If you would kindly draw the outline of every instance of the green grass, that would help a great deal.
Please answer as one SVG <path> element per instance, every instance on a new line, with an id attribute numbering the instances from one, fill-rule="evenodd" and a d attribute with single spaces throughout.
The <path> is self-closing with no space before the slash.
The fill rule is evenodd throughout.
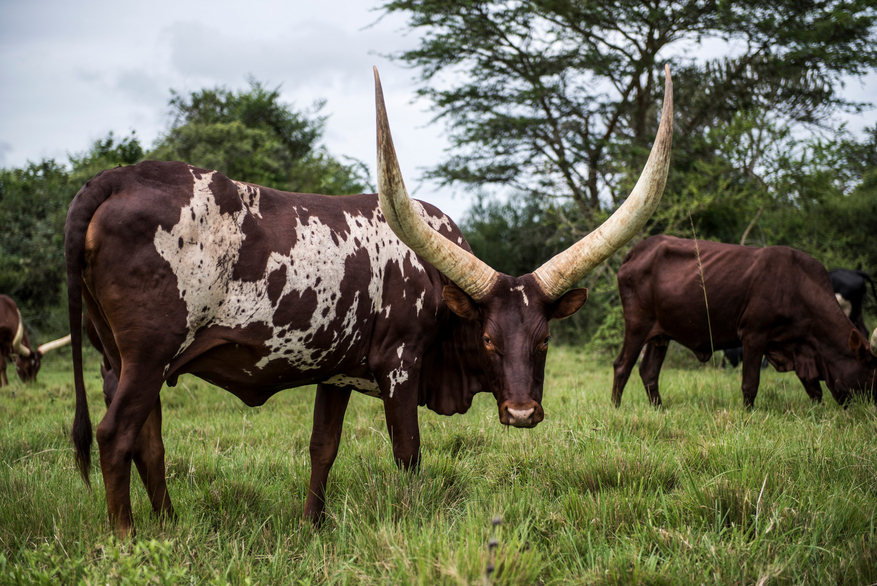
<path id="1" fill-rule="evenodd" d="M 406 474 L 394 468 L 380 401 L 354 395 L 347 413 L 341 450 L 330 477 L 327 523 L 317 531 L 301 520 L 309 469 L 308 455 L 313 389 L 298 389 L 281 392 L 261 408 L 249 409 L 231 395 L 189 376 L 162 392 L 169 485 L 179 519 L 163 524 L 154 518 L 138 477 L 132 480 L 137 539 L 120 543 L 111 536 L 99 472 L 92 475 L 94 489 L 90 492 L 75 472 L 68 436 L 73 413 L 72 374 L 63 354 L 46 361 L 37 384 L 24 386 L 16 379 L 0 391 L 0 584 L 483 584 L 492 534 L 498 541 L 491 584 L 867 584 L 877 583 L 877 417 L 874 406 L 859 402 L 844 411 L 825 393 L 826 403 L 812 406 L 796 377 L 765 371 L 754 411 L 743 410 L 737 371 L 718 372 L 711 367 L 667 368 L 661 378 L 664 411 L 652 410 L 635 372 L 618 411 L 610 406 L 611 360 L 593 358 L 574 348 L 555 348 L 550 351 L 544 405 L 547 419 L 532 431 L 500 426 L 492 396 L 479 396 L 469 414 L 446 418 L 421 409 L 422 469 Z M 90 354 L 86 377 L 94 425 L 104 412 L 96 357 Z"/>

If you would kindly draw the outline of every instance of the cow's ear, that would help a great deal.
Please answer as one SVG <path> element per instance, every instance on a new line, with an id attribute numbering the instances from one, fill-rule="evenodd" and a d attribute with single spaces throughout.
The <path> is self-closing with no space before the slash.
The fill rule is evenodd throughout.
<path id="1" fill-rule="evenodd" d="M 864 361 L 871 357 L 870 347 L 868 342 L 858 330 L 854 328 L 851 332 L 849 340 L 849 347 L 858 361 Z"/>
<path id="2" fill-rule="evenodd" d="M 468 320 L 478 320 L 480 317 L 480 311 L 474 300 L 460 288 L 453 284 L 445 285 L 442 291 L 442 297 L 447 306 L 456 314 L 461 317 Z"/>
<path id="3" fill-rule="evenodd" d="M 564 319 L 576 313 L 584 304 L 587 300 L 589 291 L 585 288 L 578 288 L 570 290 L 553 303 L 550 309 L 549 319 L 558 320 Z"/>

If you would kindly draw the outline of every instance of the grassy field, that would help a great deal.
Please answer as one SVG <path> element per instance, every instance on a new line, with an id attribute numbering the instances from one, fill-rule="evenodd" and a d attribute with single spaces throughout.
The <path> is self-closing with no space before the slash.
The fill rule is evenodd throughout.
<path id="1" fill-rule="evenodd" d="M 341 449 L 330 479 L 327 523 L 317 531 L 301 519 L 309 468 L 308 454 L 313 389 L 288 390 L 253 410 L 232 396 L 189 376 L 162 393 L 170 491 L 179 519 L 163 524 L 154 519 L 139 478 L 132 480 L 137 539 L 119 544 L 110 533 L 99 472 L 92 475 L 94 490 L 89 491 L 75 472 L 68 436 L 73 413 L 72 375 L 63 355 L 47 361 L 36 385 L 24 386 L 16 379 L 0 391 L 0 584 L 485 584 L 488 564 L 496 565 L 490 584 L 872 584 L 877 582 L 877 416 L 873 405 L 859 403 L 842 410 L 827 393 L 824 405 L 811 405 L 795 376 L 765 371 L 754 411 L 743 410 L 738 372 L 710 368 L 666 369 L 661 378 L 664 411 L 650 409 L 636 372 L 618 411 L 610 406 L 611 360 L 595 360 L 574 348 L 555 348 L 549 353 L 544 422 L 532 430 L 506 429 L 498 423 L 494 398 L 480 395 L 469 414 L 447 418 L 420 410 L 423 467 L 411 475 L 394 469 L 380 401 L 354 395 L 347 413 Z M 104 412 L 96 355 L 91 355 L 86 375 L 94 425 Z M 489 552 L 492 537 L 499 545 Z"/>

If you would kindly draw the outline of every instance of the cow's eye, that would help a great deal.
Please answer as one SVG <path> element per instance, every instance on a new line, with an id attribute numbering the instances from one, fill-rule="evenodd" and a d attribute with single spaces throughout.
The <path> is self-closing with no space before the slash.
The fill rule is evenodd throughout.
<path id="1" fill-rule="evenodd" d="M 492 346 L 492 342 L 488 335 L 484 335 L 482 339 L 485 346 L 489 348 L 490 347 Z"/>
<path id="2" fill-rule="evenodd" d="M 549 345 L 551 337 L 550 335 L 545 337 L 541 345 L 543 349 L 547 349 Z"/>

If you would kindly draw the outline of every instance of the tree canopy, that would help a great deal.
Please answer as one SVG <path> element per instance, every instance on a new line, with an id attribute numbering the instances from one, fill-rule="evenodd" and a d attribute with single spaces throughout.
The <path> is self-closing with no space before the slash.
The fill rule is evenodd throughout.
<path id="1" fill-rule="evenodd" d="M 344 164 L 318 144 L 323 132 L 325 118 L 317 115 L 324 103 L 317 103 L 313 112 L 298 111 L 280 100 L 279 88 L 269 90 L 261 83 L 251 79 L 248 90 L 233 91 L 220 87 L 193 92 L 187 97 L 174 92 L 170 102 L 173 120 L 170 131 L 160 140 L 149 154 L 149 158 L 164 160 L 182 160 L 197 166 L 219 170 L 234 179 L 289 191 L 334 194 L 360 193 L 369 187 L 368 169 L 360 162 L 352 160 Z"/>
<path id="2" fill-rule="evenodd" d="M 425 0 L 392 0 L 383 5 L 385 12 L 407 14 L 409 27 L 421 33 L 419 46 L 395 56 L 419 70 L 423 84 L 420 93 L 433 101 L 438 119 L 446 121 L 455 151 L 428 175 L 449 184 L 507 186 L 538 198 L 571 198 L 591 222 L 600 208 L 617 206 L 627 193 L 632 169 L 639 169 L 657 126 L 663 62 L 673 62 L 677 106 L 674 175 L 714 156 L 703 136 L 716 128 L 737 122 L 737 116 L 765 116 L 775 124 L 824 124 L 838 109 L 855 110 L 860 106 L 845 100 L 839 90 L 843 76 L 864 74 L 877 64 L 874 27 L 877 14 L 873 2 L 854 0 L 801 1 L 721 0 L 517 0 L 513 1 Z M 697 58 L 708 50 L 707 42 L 723 47 L 716 58 Z"/>

